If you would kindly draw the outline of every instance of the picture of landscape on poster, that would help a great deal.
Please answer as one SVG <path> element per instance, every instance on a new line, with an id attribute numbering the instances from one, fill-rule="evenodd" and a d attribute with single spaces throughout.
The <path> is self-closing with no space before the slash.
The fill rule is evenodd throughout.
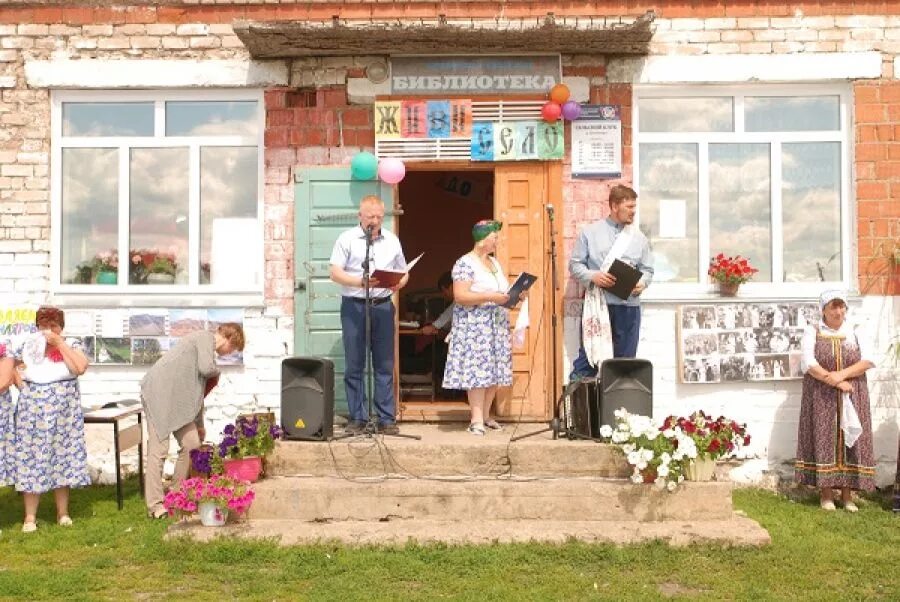
<path id="1" fill-rule="evenodd" d="M 785 380 L 802 378 L 801 357 L 801 344 L 804 328 L 818 319 L 818 306 L 810 303 L 736 303 L 726 304 L 685 305 L 678 308 L 678 352 L 680 379 L 681 383 L 711 383 L 745 381 Z"/>
<path id="2" fill-rule="evenodd" d="M 578 117 L 571 122 L 572 150 L 572 177 L 618 178 L 622 176 L 622 133 L 620 105 L 582 105 Z"/>
<path id="3" fill-rule="evenodd" d="M 222 323 L 229 322 L 243 323 L 243 310 L 239 308 L 189 308 L 185 309 L 136 308 L 98 310 L 66 309 L 66 327 L 62 334 L 70 345 L 78 343 L 92 364 L 115 366 L 151 366 L 183 336 L 200 330 L 215 331 Z M 0 339 L 36 331 L 34 320 L 36 308 L 7 308 L 0 311 Z M 219 365 L 243 365 L 242 351 L 216 358 Z"/>

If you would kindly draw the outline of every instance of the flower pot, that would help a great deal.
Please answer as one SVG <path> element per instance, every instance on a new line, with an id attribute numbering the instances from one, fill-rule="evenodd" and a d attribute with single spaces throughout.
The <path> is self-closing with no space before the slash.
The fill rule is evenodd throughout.
<path id="1" fill-rule="evenodd" d="M 733 283 L 719 282 L 718 287 L 719 294 L 722 296 L 736 296 L 740 285 L 739 283 Z"/>
<path id="2" fill-rule="evenodd" d="M 207 526 L 223 526 L 227 520 L 228 512 L 228 508 L 222 508 L 214 502 L 201 502 L 198 506 L 198 511 L 200 519 L 202 525 Z"/>
<path id="3" fill-rule="evenodd" d="M 651 484 L 655 482 L 658 476 L 656 467 L 649 467 L 639 472 L 643 478 L 643 483 L 647 484 Z"/>
<path id="4" fill-rule="evenodd" d="M 147 275 L 146 280 L 147 284 L 173 284 L 175 281 L 175 276 L 170 274 L 162 273 L 151 273 Z"/>
<path id="5" fill-rule="evenodd" d="M 234 459 L 225 459 L 223 462 L 224 472 L 227 476 L 238 479 L 251 482 L 256 482 L 259 478 L 262 468 L 262 457 L 251 456 L 246 458 Z"/>
<path id="6" fill-rule="evenodd" d="M 95 280 L 97 284 L 117 284 L 117 273 L 108 271 L 101 271 L 97 273 Z"/>
<path id="7" fill-rule="evenodd" d="M 684 474 L 686 480 L 691 481 L 711 481 L 714 474 L 716 463 L 714 459 L 707 457 L 690 460 L 685 467 Z"/>

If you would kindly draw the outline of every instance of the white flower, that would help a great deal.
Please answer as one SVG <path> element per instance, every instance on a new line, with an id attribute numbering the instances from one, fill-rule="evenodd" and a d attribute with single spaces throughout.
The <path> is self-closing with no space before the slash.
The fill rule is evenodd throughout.
<path id="1" fill-rule="evenodd" d="M 671 438 L 675 437 L 676 431 L 671 428 L 662 431 L 662 435 L 666 438 Z"/>
<path id="2" fill-rule="evenodd" d="M 629 415 L 625 409 L 626 408 L 620 408 L 614 411 L 614 416 L 617 418 L 623 418 Z"/>
<path id="3" fill-rule="evenodd" d="M 659 477 L 667 477 L 669 474 L 670 470 L 667 464 L 661 464 L 657 469 L 657 473 Z"/>
<path id="4" fill-rule="evenodd" d="M 627 460 L 629 464 L 633 465 L 637 465 L 641 460 L 641 456 L 639 452 L 633 451 L 627 454 Z"/>
<path id="5" fill-rule="evenodd" d="M 648 463 L 642 460 L 638 462 L 635 466 L 638 470 L 642 470 L 646 469 L 648 465 Z"/>
<path id="6" fill-rule="evenodd" d="M 669 492 L 671 492 L 675 490 L 677 486 L 677 483 L 671 481 L 667 484 L 667 488 Z M 680 477 L 679 482 L 681 482 L 681 478 Z"/>
<path id="7" fill-rule="evenodd" d="M 613 433 L 612 427 L 608 425 L 604 425 L 599 428 L 599 433 L 602 438 L 610 438 Z"/>
<path id="8" fill-rule="evenodd" d="M 640 451 L 642 459 L 648 461 L 650 461 L 654 458 L 654 454 L 652 450 L 648 449 L 642 449 L 638 451 Z"/>
<path id="9" fill-rule="evenodd" d="M 635 472 L 630 478 L 631 482 L 635 484 L 639 484 L 643 482 L 643 477 L 638 473 L 640 472 Z"/>
<path id="10" fill-rule="evenodd" d="M 672 459 L 672 456 L 667 452 L 663 452 L 660 456 L 661 463 L 666 465 L 670 463 Z"/>
<path id="11" fill-rule="evenodd" d="M 622 446 L 623 453 L 629 454 L 635 451 L 635 445 L 630 443 L 627 443 Z"/>

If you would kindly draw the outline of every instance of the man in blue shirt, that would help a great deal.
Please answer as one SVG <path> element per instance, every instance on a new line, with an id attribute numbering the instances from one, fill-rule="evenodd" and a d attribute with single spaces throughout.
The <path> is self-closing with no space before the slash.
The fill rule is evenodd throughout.
<path id="1" fill-rule="evenodd" d="M 378 270 L 405 271 L 407 266 L 400 242 L 396 235 L 382 228 L 385 210 L 383 201 L 372 194 L 361 199 L 359 210 L 359 225 L 343 232 L 335 243 L 330 260 L 330 279 L 341 286 L 341 316 L 342 336 L 345 353 L 345 383 L 350 419 L 345 429 L 349 433 L 358 434 L 364 431 L 369 418 L 363 381 L 366 355 L 365 342 L 365 301 L 364 264 L 366 257 L 366 236 L 369 229 L 372 242 L 368 274 Z M 387 434 L 398 434 L 398 428 L 395 422 L 394 371 L 394 323 L 395 309 L 391 299 L 392 294 L 407 284 L 408 278 L 406 273 L 395 287 L 382 287 L 376 278 L 369 278 L 370 291 L 371 349 L 375 386 L 374 405 L 378 415 L 378 430 Z"/>
<path id="2" fill-rule="evenodd" d="M 637 205 L 637 193 L 627 186 L 617 185 L 610 190 L 609 200 L 610 214 L 607 218 L 585 226 L 580 233 L 573 250 L 569 264 L 570 272 L 584 287 L 594 284 L 604 290 L 615 284 L 615 277 L 603 269 L 609 263 L 607 259 L 615 241 L 627 226 L 631 226 L 625 234 L 630 237 L 626 244 L 620 243 L 616 258 L 640 270 L 644 274 L 626 301 L 607 291 L 603 291 L 608 310 L 613 344 L 613 358 L 634 358 L 636 355 L 641 317 L 640 295 L 651 282 L 653 273 L 649 243 L 645 235 L 633 226 Z M 596 376 L 598 367 L 590 364 L 582 343 L 578 356 L 574 362 L 570 380 Z"/>

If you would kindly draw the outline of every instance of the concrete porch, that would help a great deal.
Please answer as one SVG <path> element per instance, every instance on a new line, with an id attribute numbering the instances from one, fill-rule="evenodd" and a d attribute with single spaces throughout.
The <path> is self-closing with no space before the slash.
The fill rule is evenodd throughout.
<path id="1" fill-rule="evenodd" d="M 754 521 L 733 512 L 730 482 L 684 483 L 672 494 L 650 485 L 634 485 L 626 478 L 632 473 L 619 452 L 611 446 L 589 441 L 553 439 L 549 432 L 511 443 L 511 437 L 540 429 L 542 424 L 505 425 L 504 431 L 477 438 L 464 430 L 465 424 L 404 424 L 400 432 L 421 435 L 421 440 L 376 436 L 362 436 L 326 442 L 280 442 L 268 463 L 269 476 L 254 486 L 257 496 L 248 517 L 221 528 L 206 528 L 191 522 L 173 525 L 168 536 L 186 535 L 201 540 L 222 535 L 251 538 L 276 538 L 283 546 L 333 540 L 353 545 L 400 544 L 412 539 L 419 542 L 476 543 L 531 541 L 563 542 L 570 539 L 623 544 L 660 538 L 676 546 L 697 542 L 717 542 L 729 545 L 766 545 L 769 541 L 768 533 Z"/>

